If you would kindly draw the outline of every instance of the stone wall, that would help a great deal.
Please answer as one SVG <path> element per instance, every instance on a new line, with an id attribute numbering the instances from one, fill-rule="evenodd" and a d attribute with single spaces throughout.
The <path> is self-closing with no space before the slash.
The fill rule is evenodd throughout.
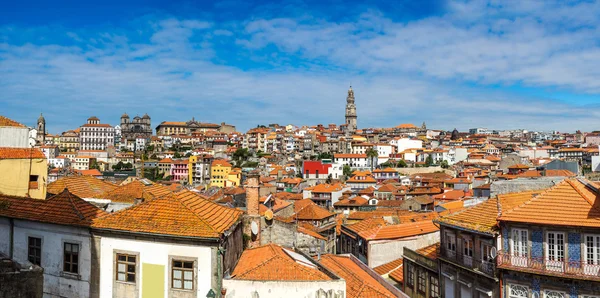
<path id="1" fill-rule="evenodd" d="M 541 177 L 537 178 L 520 178 L 512 180 L 500 181 L 495 181 L 492 183 L 490 188 L 491 192 L 491 197 L 494 197 L 500 194 L 502 194 L 538 190 L 543 190 L 552 187 L 560 182 L 566 178 L 564 177 Z"/>
<path id="2" fill-rule="evenodd" d="M 41 267 L 33 265 L 29 268 L 24 268 L 19 264 L 9 259 L 4 255 L 0 253 L 0 297 L 23 298 L 39 298 L 43 297 L 43 281 L 44 283 L 43 270 Z"/>

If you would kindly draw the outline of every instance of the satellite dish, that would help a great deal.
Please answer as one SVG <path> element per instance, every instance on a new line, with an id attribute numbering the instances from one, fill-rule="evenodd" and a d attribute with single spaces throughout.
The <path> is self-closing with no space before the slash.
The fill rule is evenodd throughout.
<path id="1" fill-rule="evenodd" d="M 258 227 L 257 223 L 253 221 L 251 224 L 251 230 L 252 234 L 257 235 L 258 233 Z"/>
<path id="2" fill-rule="evenodd" d="M 497 251 L 496 247 L 492 247 L 490 250 L 490 257 L 493 259 L 497 257 Z"/>
<path id="3" fill-rule="evenodd" d="M 266 220 L 272 220 L 273 218 L 273 211 L 269 209 L 270 210 L 266 210 L 264 216 Z"/>

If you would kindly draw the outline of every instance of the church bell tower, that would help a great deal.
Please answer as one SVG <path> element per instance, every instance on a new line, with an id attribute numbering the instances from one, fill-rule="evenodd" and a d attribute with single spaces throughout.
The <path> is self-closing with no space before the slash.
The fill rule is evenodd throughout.
<path id="1" fill-rule="evenodd" d="M 346 108 L 345 117 L 347 128 L 347 132 L 350 133 L 354 133 L 357 129 L 357 118 L 355 100 L 354 93 L 352 88 L 351 85 L 348 91 Z"/>

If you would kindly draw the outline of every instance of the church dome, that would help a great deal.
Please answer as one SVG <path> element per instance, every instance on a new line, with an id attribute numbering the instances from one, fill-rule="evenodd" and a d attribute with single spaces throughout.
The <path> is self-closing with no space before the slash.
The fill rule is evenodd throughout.
<path id="1" fill-rule="evenodd" d="M 126 113 L 125 113 L 120 117 L 123 118 L 129 118 L 129 115 Z"/>
<path id="2" fill-rule="evenodd" d="M 41 112 L 40 115 L 37 121 L 39 122 L 37 123 L 44 122 L 45 122 L 45 118 L 43 116 Z"/>
<path id="3" fill-rule="evenodd" d="M 142 118 L 145 119 L 150 119 L 150 116 L 146 113 L 145 113 Z"/>
<path id="4" fill-rule="evenodd" d="M 460 136 L 459 137 L 459 133 L 457 129 L 455 128 L 452 132 L 451 136 L 451 140 L 458 140 Z"/>

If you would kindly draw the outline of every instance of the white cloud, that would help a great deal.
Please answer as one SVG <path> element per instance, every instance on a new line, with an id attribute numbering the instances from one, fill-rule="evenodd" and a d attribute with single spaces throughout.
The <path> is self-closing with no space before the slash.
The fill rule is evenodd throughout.
<path id="1" fill-rule="evenodd" d="M 560 87 L 594 93 L 600 89 L 597 79 L 599 52 L 595 45 L 596 28 L 590 24 L 595 24 L 593 14 L 587 12 L 568 32 L 545 26 L 544 22 L 570 22 L 569 14 L 562 11 L 532 15 L 531 11 L 540 7 L 524 8 L 503 3 L 502 8 L 493 3 L 482 8 L 472 3 L 451 5 L 446 15 L 404 23 L 393 22 L 378 11 L 367 11 L 352 22 L 336 23 L 304 17 L 297 19 L 267 19 L 248 21 L 244 27 L 215 24 L 201 20 L 182 20 L 171 18 L 148 24 L 128 33 L 125 27 L 111 33 L 71 32 L 70 36 L 81 39 L 76 46 L 66 46 L 56 43 L 12 43 L 9 37 L 0 42 L 0 103 L 7 116 L 32 125 L 41 109 L 53 133 L 77 127 L 93 114 L 114 125 L 121 113 L 150 113 L 154 125 L 164 120 L 186 120 L 192 117 L 211 122 L 230 121 L 244 130 L 258 124 L 277 123 L 313 124 L 343 123 L 346 86 L 352 84 L 356 93 L 360 126 L 393 126 L 399 123 L 427 121 L 428 126 L 443 129 L 466 129 L 470 127 L 548 129 L 568 130 L 593 129 L 600 114 L 596 109 L 490 89 L 485 84 L 508 84 L 519 81 L 527 85 Z M 231 36 L 237 37 L 237 44 L 227 44 L 228 57 L 220 57 L 224 41 Z M 264 63 L 265 67 L 246 67 L 243 60 Z M 35 30 L 35 28 L 0 28 L 0 37 L 4 31 Z M 276 45 L 280 51 L 270 50 L 268 45 Z M 472 82 L 484 85 L 477 88 Z"/>

